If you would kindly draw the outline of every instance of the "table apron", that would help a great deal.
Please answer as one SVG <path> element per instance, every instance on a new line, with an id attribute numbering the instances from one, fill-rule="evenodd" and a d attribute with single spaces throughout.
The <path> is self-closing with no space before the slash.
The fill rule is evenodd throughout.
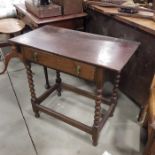
<path id="1" fill-rule="evenodd" d="M 67 73 L 73 75 L 77 77 L 83 78 L 87 80 L 94 81 L 95 79 L 95 77 L 96 67 L 90 64 L 85 63 L 71 59 L 61 56 L 56 55 L 51 53 L 44 52 L 40 50 L 28 47 L 23 47 L 22 50 L 25 60 L 26 60 L 42 65 L 59 71 Z"/>

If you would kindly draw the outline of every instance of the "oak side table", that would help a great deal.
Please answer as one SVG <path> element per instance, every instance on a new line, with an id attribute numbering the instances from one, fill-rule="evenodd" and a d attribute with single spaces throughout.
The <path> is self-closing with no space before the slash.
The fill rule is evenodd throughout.
<path id="1" fill-rule="evenodd" d="M 10 40 L 18 49 L 18 51 L 22 58 L 23 63 L 25 64 L 27 72 L 27 76 L 31 94 L 31 99 L 32 107 L 36 117 L 40 117 L 39 112 L 43 112 L 77 128 L 91 135 L 92 135 L 93 145 L 97 145 L 100 132 L 104 125 L 108 119 L 113 113 L 117 104 L 117 90 L 119 86 L 120 72 L 139 46 L 139 42 L 127 41 L 123 40 L 104 36 L 96 35 L 86 33 L 52 26 L 45 26 L 40 28 L 23 35 L 13 38 Z M 94 115 L 94 121 L 93 126 L 89 126 L 55 111 L 41 104 L 52 92 L 57 91 L 58 96 L 62 96 L 61 91 L 63 89 L 67 89 L 95 100 Z M 43 94 L 37 98 L 35 91 L 35 86 L 33 80 L 33 76 L 31 68 L 31 63 L 39 64 L 56 70 L 57 75 L 56 78 L 56 83 L 52 86 Z M 95 82 L 96 86 L 96 90 L 95 94 L 80 89 L 72 86 L 68 84 L 63 83 L 59 72 L 63 72 L 87 80 Z M 112 95 L 110 100 L 108 101 L 104 98 L 103 93 L 103 89 L 105 73 L 106 69 L 112 70 L 116 73 L 116 77 Z M 105 103 L 110 106 L 104 114 L 101 109 L 101 104 Z"/>

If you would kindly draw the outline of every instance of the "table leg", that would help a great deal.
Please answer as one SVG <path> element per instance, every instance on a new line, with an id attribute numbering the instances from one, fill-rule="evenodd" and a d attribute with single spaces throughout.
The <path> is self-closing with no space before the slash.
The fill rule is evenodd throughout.
<path id="1" fill-rule="evenodd" d="M 99 132 L 101 117 L 101 105 L 102 101 L 103 85 L 104 81 L 103 76 L 103 69 L 97 69 L 96 76 L 96 88 L 97 86 L 96 90 L 97 88 L 96 92 L 96 96 L 95 111 L 94 119 L 93 132 L 92 138 L 93 142 L 93 145 L 96 146 L 98 144 Z"/>
<path id="2" fill-rule="evenodd" d="M 60 76 L 60 72 L 58 71 L 56 71 L 56 83 L 59 85 L 57 89 L 58 95 L 59 96 L 61 96 L 61 92 L 62 88 L 61 81 L 62 81 Z"/>
<path id="3" fill-rule="evenodd" d="M 31 68 L 31 64 L 28 62 L 25 63 L 27 74 L 28 82 L 30 90 L 31 96 L 31 101 L 33 110 L 35 114 L 35 118 L 36 116 L 38 119 L 39 115 L 40 117 L 39 112 L 36 108 L 35 104 L 37 104 L 37 100 L 35 90 L 33 79 L 33 76 Z"/>
<path id="4" fill-rule="evenodd" d="M 112 89 L 112 94 L 111 103 L 114 104 L 114 108 L 115 107 L 112 112 L 111 115 L 112 117 L 114 112 L 114 111 L 116 107 L 118 98 L 118 92 L 117 92 L 119 87 L 120 77 L 120 73 L 117 73 L 116 77 L 115 78 L 113 90 Z"/>
<path id="5" fill-rule="evenodd" d="M 45 81 L 46 82 L 45 87 L 47 89 L 51 88 L 50 87 L 48 75 L 48 72 L 47 67 L 44 66 L 43 68 L 44 68 Z"/>

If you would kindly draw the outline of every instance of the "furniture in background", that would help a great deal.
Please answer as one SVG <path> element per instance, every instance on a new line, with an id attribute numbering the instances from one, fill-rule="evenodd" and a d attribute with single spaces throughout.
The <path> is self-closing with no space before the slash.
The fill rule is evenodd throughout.
<path id="1" fill-rule="evenodd" d="M 107 120 L 113 113 L 117 104 L 117 90 L 119 86 L 120 72 L 139 46 L 139 43 L 130 41 L 126 41 L 119 39 L 103 36 L 95 35 L 87 33 L 61 28 L 50 26 L 45 26 L 35 30 L 11 39 L 10 41 L 18 47 L 18 51 L 21 56 L 24 63 L 26 67 L 29 86 L 31 94 L 31 99 L 32 107 L 36 117 L 39 117 L 39 111 L 43 112 L 69 124 L 91 135 L 93 140 L 93 145 L 97 145 L 100 132 Z M 59 96 L 61 96 L 61 91 L 63 87 L 80 95 L 83 95 L 92 99 L 95 99 L 95 103 L 94 120 L 93 126 L 89 126 L 68 117 L 42 105 L 41 106 L 42 101 L 46 99 L 51 93 L 57 90 Z M 39 97 L 36 96 L 35 90 L 35 86 L 33 80 L 33 76 L 31 68 L 31 63 L 39 64 L 56 70 L 56 83 L 51 87 L 42 95 Z M 64 84 L 61 79 L 60 72 L 63 72 L 87 80 L 95 82 L 96 88 L 95 94 L 74 87 L 68 84 Z M 114 86 L 111 98 L 108 100 L 104 98 L 103 93 L 103 89 L 105 74 L 105 70 L 112 70 L 116 74 Z M 105 103 L 110 106 L 104 114 L 101 108 L 101 103 Z M 29 40 L 28 42 L 25 40 Z M 37 37 L 42 36 L 44 37 Z"/>
<path id="2" fill-rule="evenodd" d="M 0 33 L 3 34 L 7 35 L 9 37 L 5 37 L 5 40 L 1 40 L 0 43 L 0 47 L 2 47 L 0 48 L 5 47 L 10 45 L 8 41 L 8 38 L 14 37 L 15 36 L 20 33 L 22 33 L 20 32 L 24 29 L 25 25 L 22 21 L 15 18 L 8 18 L 4 19 L 0 19 Z M 1 74 L 3 74 L 6 70 L 10 59 L 14 57 L 17 57 L 16 52 L 15 53 L 14 48 L 12 48 L 12 51 L 8 53 L 4 56 L 4 60 L 5 66 L 3 71 L 1 72 L 0 73 Z"/>
<path id="3" fill-rule="evenodd" d="M 146 129 L 147 127 L 148 136 L 146 145 L 144 151 L 144 155 L 154 155 L 155 153 L 155 74 L 154 76 L 150 90 L 150 95 L 146 109 L 148 109 L 144 112 L 146 112 L 145 120 L 143 125 Z"/>
<path id="4" fill-rule="evenodd" d="M 53 25 L 55 26 L 67 28 L 77 30 L 84 30 L 84 20 L 87 15 L 86 13 L 82 12 L 82 13 L 67 15 L 60 16 L 56 17 L 46 18 L 41 18 L 43 19 L 38 18 L 29 12 L 27 10 L 25 6 L 26 5 L 20 4 L 22 5 L 15 5 L 17 12 L 17 17 L 23 21 L 27 25 L 32 29 L 34 29 L 48 24 L 49 25 Z M 48 72 L 46 67 L 44 67 L 45 79 L 46 81 L 45 88 L 50 88 L 49 83 L 48 76 Z"/>
<path id="5" fill-rule="evenodd" d="M 68 28 L 76 30 L 83 30 L 84 28 L 84 19 L 87 15 L 87 14 L 83 12 L 83 13 L 74 14 L 61 16 L 46 18 L 41 18 L 43 19 L 38 18 L 29 12 L 27 10 L 25 6 L 26 5 L 20 4 L 19 5 L 15 5 L 15 7 L 17 11 L 17 17 L 23 21 L 24 21 L 26 25 L 27 25 L 33 29 L 40 27 L 44 25 L 52 25 L 60 27 Z"/>
<path id="6" fill-rule="evenodd" d="M 141 42 L 141 44 L 138 50 L 123 70 L 122 73 L 121 79 L 120 86 L 121 91 L 123 92 L 129 97 L 143 110 L 147 101 L 149 94 L 150 85 L 155 72 L 155 46 L 154 42 L 155 36 L 155 22 L 151 20 L 147 19 L 138 18 L 126 17 L 111 15 L 110 12 L 115 11 L 116 8 L 93 6 L 93 8 L 88 9 L 87 12 L 89 16 L 89 19 L 87 20 L 86 29 L 87 32 L 100 34 L 129 40 L 137 41 Z"/>

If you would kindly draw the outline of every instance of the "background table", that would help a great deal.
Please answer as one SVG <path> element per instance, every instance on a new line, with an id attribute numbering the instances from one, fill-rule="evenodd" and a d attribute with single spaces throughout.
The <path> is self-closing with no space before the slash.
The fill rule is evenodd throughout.
<path id="1" fill-rule="evenodd" d="M 50 24 L 56 26 L 67 28 L 79 30 L 83 30 L 84 28 L 84 18 L 88 15 L 85 13 L 74 14 L 70 15 L 62 16 L 48 18 L 40 19 L 36 17 L 27 11 L 26 7 L 24 6 L 26 5 L 20 4 L 19 5 L 15 5 L 17 11 L 17 15 L 21 20 L 25 22 L 25 24 L 29 26 L 33 29 L 44 25 Z"/>

